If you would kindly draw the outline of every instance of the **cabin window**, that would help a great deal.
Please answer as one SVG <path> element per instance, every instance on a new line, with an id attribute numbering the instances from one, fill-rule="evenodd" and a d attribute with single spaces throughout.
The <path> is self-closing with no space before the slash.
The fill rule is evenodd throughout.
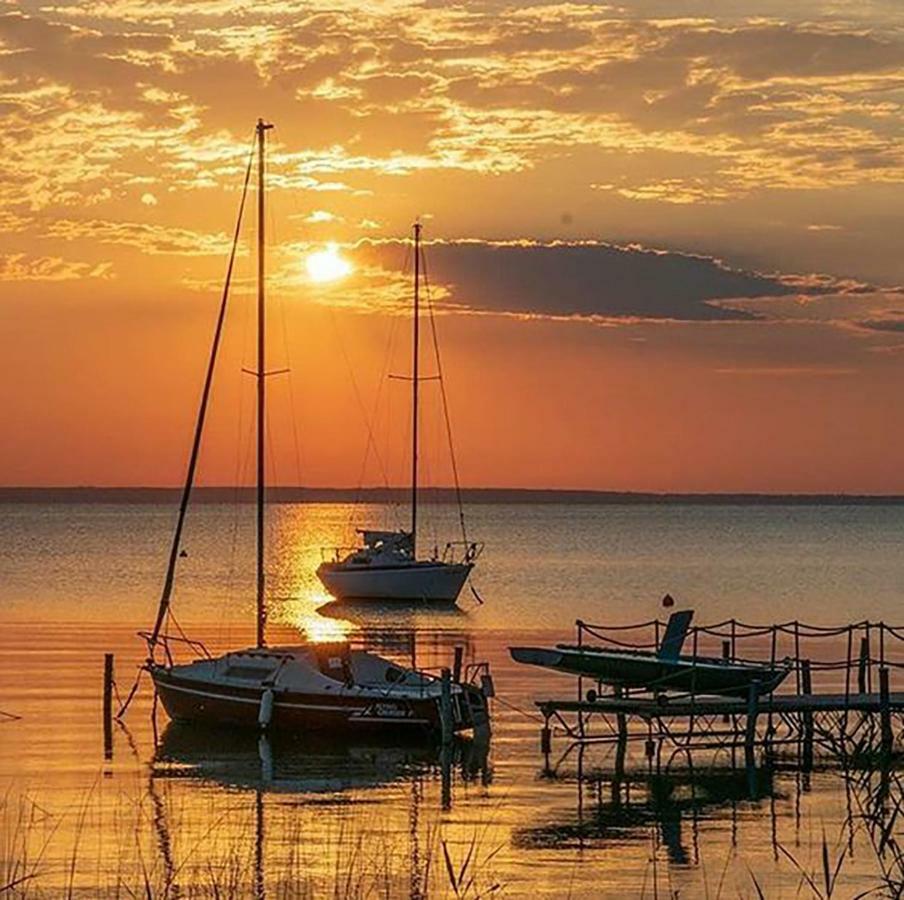
<path id="1" fill-rule="evenodd" d="M 260 682 L 271 675 L 273 670 L 271 668 L 263 669 L 259 667 L 236 665 L 232 665 L 227 667 L 225 675 L 228 677 L 246 680 L 251 680 Z"/>

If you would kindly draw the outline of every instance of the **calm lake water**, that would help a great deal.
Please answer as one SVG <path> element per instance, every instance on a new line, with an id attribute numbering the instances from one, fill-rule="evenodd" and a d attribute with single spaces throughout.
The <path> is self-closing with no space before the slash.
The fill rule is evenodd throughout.
<path id="1" fill-rule="evenodd" d="M 0 712 L 0 737 L 0 888 L 17 877 L 26 896 L 433 896 L 478 896 L 620 897 L 625 896 L 815 896 L 801 872 L 822 880 L 822 849 L 841 865 L 836 896 L 852 896 L 880 885 L 881 865 L 862 817 L 869 787 L 828 765 L 804 775 L 785 759 L 751 777 L 724 755 L 677 759 L 667 778 L 650 774 L 640 746 L 631 749 L 625 779 L 616 779 L 609 745 L 569 752 L 565 735 L 555 734 L 551 771 L 545 771 L 534 699 L 575 696 L 574 680 L 511 663 L 508 644 L 571 639 L 575 619 L 619 625 L 656 618 L 664 592 L 696 610 L 697 621 L 844 623 L 867 618 L 904 625 L 904 507 L 484 505 L 469 510 L 469 536 L 487 543 L 473 579 L 483 606 L 466 591 L 456 614 L 332 608 L 313 574 L 323 548 L 351 543 L 355 524 L 399 524 L 405 510 L 335 504 L 285 505 L 271 509 L 269 576 L 273 641 L 343 636 L 427 666 L 449 664 L 455 645 L 465 646 L 466 660 L 489 659 L 497 686 L 490 745 L 463 741 L 446 761 L 433 749 L 344 746 L 205 736 L 152 719 L 152 693 L 143 681 L 121 729 L 115 729 L 112 759 L 104 759 L 100 700 L 103 653 L 115 652 L 118 689 L 129 691 L 144 649 L 135 632 L 152 624 L 175 512 L 169 505 L 5 505 L 0 520 Z M 247 643 L 252 632 L 252 507 L 202 504 L 191 513 L 175 601 L 177 621 L 214 650 Z M 424 544 L 454 536 L 455 510 L 437 506 L 425 510 Z M 450 797 L 443 803 L 443 761 L 451 772 Z"/>

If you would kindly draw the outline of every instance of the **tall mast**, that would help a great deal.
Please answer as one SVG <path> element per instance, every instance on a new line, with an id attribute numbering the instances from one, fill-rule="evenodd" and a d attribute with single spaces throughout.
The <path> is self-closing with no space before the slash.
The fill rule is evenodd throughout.
<path id="1" fill-rule="evenodd" d="M 258 335 L 257 358 L 257 478 L 257 589 L 256 593 L 257 623 L 257 647 L 266 647 L 265 560 L 265 389 L 266 374 L 265 339 L 265 218 L 264 209 L 265 177 L 265 132 L 274 126 L 259 119 L 256 126 L 258 141 L 258 289 L 257 315 Z"/>
<path id="2" fill-rule="evenodd" d="M 413 329 L 412 404 L 412 464 L 411 487 L 411 534 L 412 556 L 416 558 L 417 524 L 418 463 L 419 359 L 419 285 L 420 263 L 420 245 L 421 223 L 416 221 L 413 227 L 414 233 L 414 296 Z"/>

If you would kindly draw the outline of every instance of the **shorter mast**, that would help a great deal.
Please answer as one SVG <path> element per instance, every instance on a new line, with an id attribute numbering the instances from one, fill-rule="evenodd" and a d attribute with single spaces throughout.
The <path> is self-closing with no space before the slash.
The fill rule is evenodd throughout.
<path id="1" fill-rule="evenodd" d="M 412 557 L 416 559 L 417 527 L 418 474 L 419 366 L 419 291 L 420 269 L 420 245 L 421 223 L 416 221 L 413 227 L 414 235 L 414 299 L 413 322 L 412 413 L 412 464 L 411 487 L 411 545 Z"/>
<path id="2" fill-rule="evenodd" d="M 265 187 L 265 132 L 274 126 L 259 119 L 256 126 L 258 146 L 258 226 L 257 357 L 257 493 L 256 526 L 257 535 L 256 622 L 257 647 L 262 648 L 266 646 L 265 558 L 265 453 L 266 409 L 265 384 L 266 380 L 265 307 L 265 218 L 264 209 Z"/>

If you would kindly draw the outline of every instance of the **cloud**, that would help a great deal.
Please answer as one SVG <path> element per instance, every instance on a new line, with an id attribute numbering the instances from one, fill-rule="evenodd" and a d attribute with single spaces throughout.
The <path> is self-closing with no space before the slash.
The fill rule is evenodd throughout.
<path id="1" fill-rule="evenodd" d="M 98 264 L 69 260 L 54 256 L 30 257 L 23 253 L 15 254 L 0 254 L 0 281 L 7 282 L 40 281 L 62 281 L 106 278 L 111 277 L 111 264 L 106 262 Z"/>
<path id="2" fill-rule="evenodd" d="M 60 219 L 49 224 L 44 233 L 46 237 L 70 241 L 83 239 L 102 244 L 115 244 L 137 249 L 148 255 L 162 255 L 167 254 L 189 256 L 223 255 L 229 251 L 231 240 L 225 233 L 211 234 L 153 224 L 96 220 L 74 220 Z"/>
<path id="3" fill-rule="evenodd" d="M 732 301 L 753 298 L 763 301 L 791 297 L 818 297 L 832 290 L 843 290 L 841 283 L 831 278 L 770 275 L 732 268 L 711 257 L 592 241 L 562 242 L 458 240 L 429 242 L 426 251 L 430 283 L 440 288 L 443 308 L 450 310 L 607 321 L 671 321 L 692 322 L 747 321 L 769 318 L 766 302 L 762 302 L 754 309 Z M 395 286 L 400 263 L 410 250 L 404 241 L 364 241 L 352 249 L 357 266 L 393 273 Z M 854 290 L 857 286 L 846 283 L 843 288 Z"/>
<path id="4" fill-rule="evenodd" d="M 343 221 L 343 217 L 335 214 L 326 210 L 318 209 L 312 211 L 302 219 L 306 224 L 322 224 L 339 222 Z"/>
<path id="5" fill-rule="evenodd" d="M 105 178 L 115 193 L 117 181 L 161 171 L 172 190 L 204 190 L 232 177 L 245 151 L 231 130 L 266 107 L 281 124 L 285 153 L 274 158 L 274 185 L 285 189 L 352 190 L 346 178 L 408 177 L 431 171 L 461 171 L 481 175 L 524 172 L 583 147 L 608 148 L 626 158 L 648 150 L 708 160 L 705 172 L 658 178 L 628 166 L 608 180 L 623 198 L 678 204 L 721 202 L 764 188 L 806 189 L 898 179 L 904 156 L 899 131 L 904 46 L 891 31 L 878 35 L 853 26 L 693 18 L 642 18 L 630 10 L 552 3 L 521 8 L 494 4 L 465 7 L 388 2 L 359 7 L 311 3 L 303 12 L 286 1 L 256 5 L 253 23 L 236 4 L 114 1 L 43 7 L 40 14 L 9 13 L 1 17 L 0 100 L 13 117 L 12 135 L 0 146 L 8 177 L 26 180 L 24 195 L 34 208 L 84 202 L 100 193 L 95 183 Z"/>

